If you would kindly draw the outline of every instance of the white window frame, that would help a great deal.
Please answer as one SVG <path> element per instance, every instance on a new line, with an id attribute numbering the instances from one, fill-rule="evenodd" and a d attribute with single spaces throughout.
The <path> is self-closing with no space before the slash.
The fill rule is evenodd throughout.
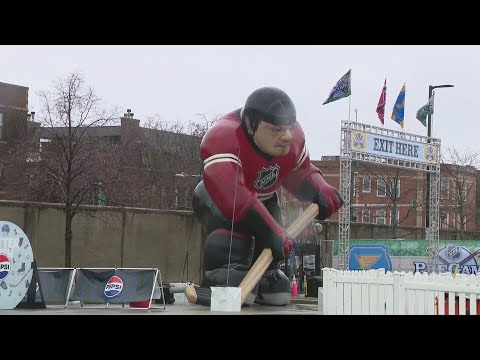
<path id="1" fill-rule="evenodd" d="M 463 203 L 466 203 L 467 200 L 468 186 L 467 182 L 465 181 L 463 185 L 462 196 Z"/>
<path id="2" fill-rule="evenodd" d="M 397 180 L 396 194 L 396 198 L 399 198 L 400 196 L 400 188 L 401 180 L 399 177 Z M 390 186 L 391 184 L 391 193 L 393 197 L 393 189 L 395 188 L 394 185 L 394 180 L 396 179 L 391 179 Z"/>
<path id="3" fill-rule="evenodd" d="M 370 209 L 364 209 L 361 211 L 362 219 L 362 223 L 371 223 Z M 365 220 L 366 216 L 368 218 L 366 222 Z"/>
<path id="4" fill-rule="evenodd" d="M 389 213 L 389 221 L 388 225 L 392 225 L 393 223 L 393 218 L 392 213 L 393 215 L 393 210 L 390 210 Z M 400 223 L 399 219 L 400 217 L 400 211 L 401 210 L 397 209 L 397 220 L 398 224 L 397 225 L 401 224 Z"/>
<path id="5" fill-rule="evenodd" d="M 375 179 L 377 180 L 377 197 L 386 197 L 386 180 L 383 178 L 379 178 Z M 379 182 L 382 182 L 384 185 L 384 194 L 382 195 L 379 194 L 380 189 Z"/>
<path id="6" fill-rule="evenodd" d="M 449 227 L 449 213 L 447 210 L 441 209 L 440 210 L 439 215 L 440 229 L 448 229 Z M 447 215 L 443 218 L 442 219 L 442 215 Z M 443 221 L 444 220 L 446 221 Z"/>
<path id="7" fill-rule="evenodd" d="M 362 193 L 371 193 L 371 188 L 372 180 L 370 176 L 364 176 L 362 180 Z M 366 181 L 368 178 L 368 182 Z"/>
<path id="8" fill-rule="evenodd" d="M 376 210 L 375 223 L 377 224 L 386 225 L 386 210 Z M 382 219 L 383 217 L 383 223 L 381 223 L 380 224 L 379 219 Z M 381 215 L 382 214 L 384 215 Z"/>

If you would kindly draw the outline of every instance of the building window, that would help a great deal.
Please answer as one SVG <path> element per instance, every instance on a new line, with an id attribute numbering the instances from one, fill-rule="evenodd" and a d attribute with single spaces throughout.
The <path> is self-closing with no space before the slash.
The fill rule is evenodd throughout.
<path id="1" fill-rule="evenodd" d="M 449 216 L 448 212 L 444 209 L 440 209 L 439 217 L 440 219 L 440 228 L 443 229 L 448 229 L 449 225 Z"/>
<path id="2" fill-rule="evenodd" d="M 379 224 L 385 225 L 386 210 L 377 210 L 376 213 L 376 223 Z"/>
<path id="3" fill-rule="evenodd" d="M 152 149 L 150 148 L 142 148 L 141 151 L 142 162 L 145 166 L 150 167 L 152 166 Z"/>
<path id="4" fill-rule="evenodd" d="M 392 210 L 390 210 L 389 225 L 399 225 L 400 221 L 399 220 L 400 214 L 400 210 L 397 210 L 397 215 L 395 219 L 394 220 L 393 214 L 394 214 Z"/>
<path id="5" fill-rule="evenodd" d="M 449 195 L 449 181 L 447 180 L 441 180 L 441 190 L 440 195 L 441 199 L 448 199 Z"/>
<path id="6" fill-rule="evenodd" d="M 5 114 L 0 112 L 0 140 L 5 140 Z"/>
<path id="7" fill-rule="evenodd" d="M 385 197 L 386 195 L 386 184 L 385 179 L 381 178 L 378 178 L 377 181 L 377 197 Z"/>
<path id="8" fill-rule="evenodd" d="M 400 178 L 393 178 L 391 181 L 391 191 L 392 197 L 397 198 L 401 197 L 400 196 Z"/>
<path id="9" fill-rule="evenodd" d="M 370 193 L 371 191 L 371 178 L 370 176 L 366 176 L 364 177 L 363 178 L 363 183 L 362 192 L 365 193 Z"/>
<path id="10" fill-rule="evenodd" d="M 461 198 L 462 204 L 466 202 L 467 198 L 467 191 L 468 189 L 466 181 L 463 185 L 463 188 L 461 194 Z"/>
<path id="11" fill-rule="evenodd" d="M 362 210 L 362 222 L 365 223 L 370 223 L 370 210 L 368 209 L 364 209 L 366 210 Z"/>

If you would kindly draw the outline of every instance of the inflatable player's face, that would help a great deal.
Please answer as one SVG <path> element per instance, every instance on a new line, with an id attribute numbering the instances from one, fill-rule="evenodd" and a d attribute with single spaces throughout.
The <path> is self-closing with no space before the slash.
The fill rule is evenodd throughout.
<path id="1" fill-rule="evenodd" d="M 290 145 L 292 140 L 292 136 L 294 125 L 275 125 L 261 120 L 257 129 L 254 134 L 254 143 L 265 153 L 274 157 L 287 155 L 290 149 Z"/>

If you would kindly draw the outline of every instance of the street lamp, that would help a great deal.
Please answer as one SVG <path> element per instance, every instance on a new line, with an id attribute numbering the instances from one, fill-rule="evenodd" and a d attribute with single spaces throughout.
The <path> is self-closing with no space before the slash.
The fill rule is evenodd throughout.
<path id="1" fill-rule="evenodd" d="M 428 171 L 427 176 L 426 199 L 426 211 L 425 220 L 426 228 L 430 227 L 429 226 L 429 212 L 430 184 L 430 174 Z M 427 116 L 427 129 L 428 143 L 430 143 L 430 139 L 432 135 L 432 116 L 430 112 Z M 437 88 L 445 88 L 454 87 L 454 85 L 448 84 L 444 85 L 438 85 L 434 86 L 430 85 L 429 88 L 428 101 L 431 97 L 433 93 L 433 90 Z"/>
<path id="2" fill-rule="evenodd" d="M 446 84 L 448 85 L 440 85 L 434 86 L 430 85 L 429 88 L 429 92 L 428 99 L 429 101 L 433 93 L 433 90 L 437 88 L 443 88 L 454 87 L 454 85 Z M 428 132 L 427 133 L 428 137 L 431 137 L 431 114 L 428 114 L 427 123 L 428 128 Z"/>

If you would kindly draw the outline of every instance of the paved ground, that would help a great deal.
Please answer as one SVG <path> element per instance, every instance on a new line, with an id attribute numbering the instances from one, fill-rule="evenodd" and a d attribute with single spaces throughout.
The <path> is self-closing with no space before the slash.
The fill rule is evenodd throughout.
<path id="1" fill-rule="evenodd" d="M 83 308 L 76 304 L 69 305 L 67 309 L 62 305 L 48 305 L 46 309 L 28 309 L 0 310 L 0 315 L 323 315 L 322 304 L 318 305 L 318 298 L 313 298 L 307 299 L 300 297 L 292 299 L 291 305 L 278 307 L 274 306 L 256 305 L 242 308 L 241 312 L 212 312 L 209 307 L 191 304 L 187 302 L 177 301 L 173 304 L 166 304 L 165 309 L 163 304 L 152 304 L 151 310 L 145 309 L 131 308 L 127 306 L 123 307 L 120 305 L 111 305 L 107 308 L 103 305 L 85 305 Z"/>

